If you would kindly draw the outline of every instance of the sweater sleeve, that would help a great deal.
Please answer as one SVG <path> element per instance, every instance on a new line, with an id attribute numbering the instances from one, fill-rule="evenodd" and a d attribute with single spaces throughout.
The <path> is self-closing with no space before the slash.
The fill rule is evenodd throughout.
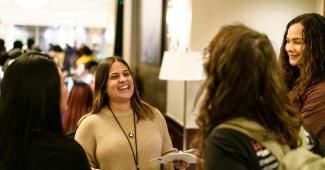
<path id="1" fill-rule="evenodd" d="M 303 96 L 303 104 L 301 110 L 301 111 L 305 124 L 307 124 L 315 134 L 319 136 L 321 132 L 324 127 L 325 113 L 325 82 L 323 82 L 311 87 L 307 90 Z"/>
<path id="2" fill-rule="evenodd" d="M 94 129 L 95 121 L 93 116 L 88 116 L 90 117 L 85 118 L 79 126 L 76 132 L 75 136 L 75 140 L 82 146 L 85 151 L 89 162 L 92 168 L 100 168 L 98 162 L 96 158 L 96 144 L 95 135 Z"/>
<path id="3" fill-rule="evenodd" d="M 154 121 L 157 127 L 158 129 L 159 127 L 160 134 L 163 141 L 162 142 L 162 146 L 161 151 L 162 155 L 169 152 L 174 150 L 168 130 L 166 121 L 164 117 L 160 111 L 158 109 L 154 108 L 155 116 Z"/>
<path id="4" fill-rule="evenodd" d="M 168 154 L 168 153 L 176 151 L 173 147 L 172 144 L 170 136 L 168 130 L 166 121 L 164 117 L 161 112 L 157 109 L 155 109 L 155 112 L 157 112 L 156 116 L 158 121 L 157 123 L 159 123 L 161 132 L 162 132 L 162 137 L 163 141 L 162 146 L 162 152 L 161 150 L 162 155 L 164 154 Z M 168 165 L 164 165 L 163 168 L 165 170 L 172 170 L 174 169 L 173 164 L 166 164 Z"/>

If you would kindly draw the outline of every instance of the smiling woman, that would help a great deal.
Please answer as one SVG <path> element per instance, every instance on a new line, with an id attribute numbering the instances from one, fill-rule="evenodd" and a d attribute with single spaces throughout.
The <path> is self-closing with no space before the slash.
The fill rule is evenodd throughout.
<path id="1" fill-rule="evenodd" d="M 297 24 L 293 24 L 288 30 L 288 32 L 286 40 L 287 42 L 285 46 L 285 50 L 287 51 L 289 58 L 289 62 L 291 66 L 298 66 L 300 63 L 304 48 L 304 42 L 303 35 L 302 33 L 304 28 L 302 24 L 300 23 L 295 23 Z"/>
<path id="2" fill-rule="evenodd" d="M 289 92 L 288 94 L 292 104 L 300 111 L 304 121 L 323 142 L 325 142 L 325 62 L 325 18 L 319 14 L 313 13 L 307 13 L 298 16 L 291 20 L 287 25 L 283 40 L 279 58 L 282 66 L 285 72 L 285 79 Z"/>
<path id="3" fill-rule="evenodd" d="M 76 133 L 75 138 L 83 147 L 88 157 L 89 162 L 93 168 L 104 169 L 148 169 L 159 170 L 160 166 L 159 162 L 149 160 L 177 151 L 173 148 L 165 120 L 159 110 L 145 102 L 141 99 L 128 65 L 121 57 L 114 56 L 106 58 L 98 65 L 96 73 L 94 101 L 92 111 L 82 119 Z M 182 168 L 187 167 L 186 163 L 178 165 L 176 162 L 175 166 Z M 168 169 L 173 169 L 173 164 L 163 165 Z M 177 161 L 178 163 L 184 161 Z"/>

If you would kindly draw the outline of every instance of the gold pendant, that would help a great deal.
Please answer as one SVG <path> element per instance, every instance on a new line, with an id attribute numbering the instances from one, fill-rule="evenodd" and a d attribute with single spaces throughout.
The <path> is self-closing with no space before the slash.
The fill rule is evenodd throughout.
<path id="1" fill-rule="evenodd" d="M 132 131 L 128 133 L 128 135 L 131 139 L 132 138 L 134 137 L 134 133 Z"/>
<path id="2" fill-rule="evenodd" d="M 129 131 L 128 135 L 130 138 L 134 138 L 135 134 L 133 132 L 133 128 L 129 128 L 128 131 Z"/>

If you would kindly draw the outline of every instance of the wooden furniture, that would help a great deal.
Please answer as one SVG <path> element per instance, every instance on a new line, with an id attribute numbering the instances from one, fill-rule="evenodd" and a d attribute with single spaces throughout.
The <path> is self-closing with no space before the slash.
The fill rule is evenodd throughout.
<path id="1" fill-rule="evenodd" d="M 187 131 L 186 135 L 187 134 L 186 138 L 187 142 L 186 141 L 187 147 L 185 148 L 189 149 L 192 148 L 191 145 L 192 142 L 195 137 L 196 133 L 197 133 L 197 129 L 193 128 L 189 128 L 185 129 L 185 128 L 167 115 L 165 116 L 169 132 L 173 145 L 173 146 L 179 150 L 182 150 L 183 146 L 183 131 L 185 130 Z M 186 169 L 189 170 L 193 170 L 197 169 L 197 165 L 196 164 L 192 164 Z"/>

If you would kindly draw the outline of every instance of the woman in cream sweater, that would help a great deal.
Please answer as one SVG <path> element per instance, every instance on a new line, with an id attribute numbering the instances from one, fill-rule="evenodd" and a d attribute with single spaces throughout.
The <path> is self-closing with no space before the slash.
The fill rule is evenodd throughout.
<path id="1" fill-rule="evenodd" d="M 91 112 L 80 121 L 80 125 L 76 133 L 75 139 L 82 145 L 85 150 L 90 163 L 92 167 L 104 170 L 125 169 L 160 169 L 160 162 L 151 161 L 151 159 L 176 151 L 172 145 L 165 120 L 162 114 L 155 108 L 141 100 L 135 83 L 131 74 L 128 64 L 120 57 L 115 56 L 106 58 L 99 64 L 96 74 L 95 81 L 95 90 L 93 107 Z M 186 162 L 180 166 L 175 168 L 186 168 Z M 168 169 L 173 168 L 172 164 L 163 167 Z"/>

